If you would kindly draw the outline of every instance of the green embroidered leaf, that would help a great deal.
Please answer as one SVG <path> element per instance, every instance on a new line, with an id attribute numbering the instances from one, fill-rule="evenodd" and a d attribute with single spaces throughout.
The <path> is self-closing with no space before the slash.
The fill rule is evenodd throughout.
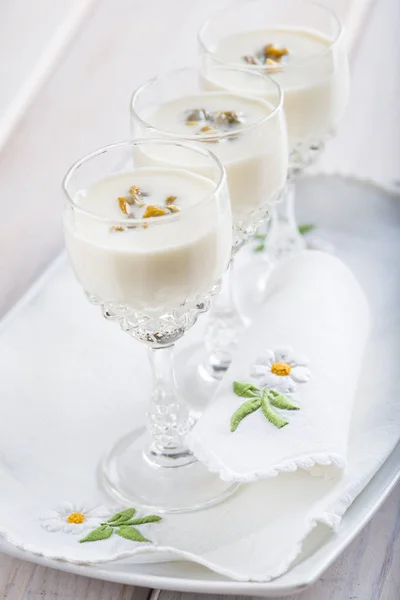
<path id="1" fill-rule="evenodd" d="M 261 408 L 264 415 L 270 422 L 272 424 L 278 428 L 281 428 L 287 425 L 289 421 L 283 418 L 275 412 L 272 408 L 268 398 L 268 390 L 264 390 L 261 401 Z"/>
<path id="2" fill-rule="evenodd" d="M 123 526 L 134 525 L 139 525 L 161 521 L 163 519 L 159 516 L 155 515 L 151 515 L 144 517 L 131 520 L 124 523 Z"/>
<path id="3" fill-rule="evenodd" d="M 106 522 L 110 524 L 114 527 L 126 522 L 132 518 L 136 511 L 135 508 L 129 508 L 125 510 L 117 513 L 113 515 L 110 519 Z"/>
<path id="4" fill-rule="evenodd" d="M 258 233 L 254 235 L 254 237 L 255 239 L 265 241 L 266 237 L 267 237 L 266 234 L 260 234 Z"/>
<path id="5" fill-rule="evenodd" d="M 305 225 L 300 225 L 298 226 L 298 230 L 301 235 L 305 235 L 316 228 L 316 225 L 314 224 L 303 224 Z"/>
<path id="6" fill-rule="evenodd" d="M 260 392 L 260 389 L 254 385 L 249 383 L 235 381 L 233 384 L 233 390 L 235 394 L 241 397 L 245 397 L 252 398 L 258 397 L 257 392 Z"/>
<path id="7" fill-rule="evenodd" d="M 269 394 L 269 398 L 270 404 L 277 408 L 284 410 L 299 410 L 300 406 L 292 402 L 288 397 L 273 390 L 271 390 Z"/>
<path id="8" fill-rule="evenodd" d="M 261 400 L 258 398 L 253 400 L 249 400 L 240 406 L 238 410 L 235 412 L 231 418 L 230 425 L 230 429 L 233 433 L 237 428 L 240 422 L 247 416 L 255 411 L 260 408 L 261 404 Z"/>
<path id="9" fill-rule="evenodd" d="M 122 525 L 116 531 L 117 535 L 121 537 L 132 541 L 141 542 L 151 542 L 141 534 L 138 530 L 133 527 Z"/>
<path id="10" fill-rule="evenodd" d="M 265 245 L 266 244 L 262 243 L 258 245 L 252 250 L 255 252 L 261 252 L 265 250 Z"/>
<path id="11" fill-rule="evenodd" d="M 92 531 L 85 537 L 79 540 L 79 543 L 90 542 L 98 541 L 110 538 L 113 532 L 113 528 L 106 524 L 104 524 Z"/>

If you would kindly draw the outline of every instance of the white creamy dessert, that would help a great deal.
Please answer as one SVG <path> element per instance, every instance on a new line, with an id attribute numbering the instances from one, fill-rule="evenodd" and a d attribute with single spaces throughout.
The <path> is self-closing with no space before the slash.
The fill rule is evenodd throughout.
<path id="1" fill-rule="evenodd" d="M 240 89 L 240 83 L 235 85 L 233 73 L 221 75 L 213 66 L 213 56 L 217 61 L 244 66 L 259 70 L 263 69 L 278 82 L 284 93 L 284 106 L 287 123 L 290 150 L 299 142 L 309 139 L 319 139 L 325 136 L 339 121 L 347 104 L 349 95 L 349 78 L 347 58 L 342 43 L 334 42 L 316 31 L 303 28 L 287 28 L 267 29 L 241 32 L 221 39 L 210 55 L 205 55 L 205 88 L 210 89 Z M 245 93 L 260 93 L 247 87 Z"/>
<path id="2" fill-rule="evenodd" d="M 120 304 L 139 311 L 176 309 L 188 299 L 208 292 L 223 274 L 229 261 L 232 240 L 231 219 L 228 201 L 223 202 L 221 194 L 226 194 L 226 188 L 216 189 L 215 181 L 180 169 L 146 167 L 107 177 L 98 181 L 88 189 L 78 192 L 74 200 L 74 205 L 65 211 L 65 234 L 67 247 L 76 275 L 86 292 L 102 301 Z"/>
<path id="3" fill-rule="evenodd" d="M 217 156 L 223 164 L 226 170 L 232 208 L 233 222 L 251 223 L 251 213 L 259 208 L 266 207 L 283 187 L 287 176 L 288 154 L 285 123 L 282 110 L 275 110 L 271 103 L 260 98 L 225 92 L 205 92 L 197 94 L 188 94 L 166 102 L 142 114 L 141 118 L 163 134 L 170 132 L 185 137 L 192 136 L 192 141 L 198 141 Z M 149 155 L 146 150 L 145 162 L 149 161 L 155 164 L 179 164 L 200 174 L 207 175 L 200 158 L 193 156 L 190 163 L 186 162 L 182 164 L 178 148 L 167 148 L 160 147 Z M 133 135 L 142 137 L 147 134 L 140 123 L 135 120 Z"/>

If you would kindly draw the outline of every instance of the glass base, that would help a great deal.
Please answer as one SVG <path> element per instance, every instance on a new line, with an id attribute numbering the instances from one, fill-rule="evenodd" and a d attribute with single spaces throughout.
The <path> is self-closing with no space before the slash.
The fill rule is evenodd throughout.
<path id="1" fill-rule="evenodd" d="M 210 472 L 188 451 L 171 454 L 160 453 L 149 447 L 146 429 L 140 428 L 123 437 L 113 448 L 102 463 L 101 470 L 102 482 L 110 494 L 125 504 L 160 513 L 174 513 L 194 511 L 219 503 L 229 496 L 238 488 L 238 484 L 234 484 L 221 480 L 218 475 Z"/>

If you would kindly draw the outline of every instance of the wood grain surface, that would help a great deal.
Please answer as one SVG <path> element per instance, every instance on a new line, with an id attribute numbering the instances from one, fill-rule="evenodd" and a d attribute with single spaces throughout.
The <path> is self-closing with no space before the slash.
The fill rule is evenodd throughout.
<path id="1" fill-rule="evenodd" d="M 0 223 L 0 316 L 13 304 L 60 248 L 62 244 L 60 210 L 62 199 L 60 181 L 66 169 L 74 159 L 100 145 L 128 137 L 127 103 L 132 90 L 151 75 L 196 61 L 197 52 L 195 38 L 197 28 L 207 14 L 226 3 L 222 0 L 203 0 L 195 3 L 184 0 L 98 0 L 84 27 L 80 29 L 46 84 L 42 87 L 0 154 L 0 185 L 3 203 L 8 202 Z M 397 0 L 377 0 L 373 6 L 353 57 L 353 82 L 350 106 L 336 139 L 331 142 L 319 166 L 321 170 L 350 172 L 384 181 L 400 180 L 400 46 L 399 42 L 400 4 Z M 399 485 L 374 518 L 336 562 L 312 588 L 290 600 L 400 600 L 400 489 Z M 0 555 L 0 599 L 15 600 L 149 600 L 150 590 L 99 581 L 58 571 Z M 198 600 L 195 595 L 160 592 L 159 600 Z"/>

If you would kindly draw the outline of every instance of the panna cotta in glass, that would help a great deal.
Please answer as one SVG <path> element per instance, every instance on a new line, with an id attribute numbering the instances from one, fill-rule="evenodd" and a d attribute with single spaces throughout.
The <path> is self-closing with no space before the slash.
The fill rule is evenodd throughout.
<path id="1" fill-rule="evenodd" d="M 77 162 L 68 171 L 63 184 L 67 200 L 64 213 L 65 236 L 70 259 L 78 279 L 90 300 L 100 307 L 103 317 L 120 324 L 121 328 L 147 347 L 153 378 L 153 385 L 145 427 L 133 417 L 134 429 L 115 442 L 114 447 L 103 457 L 98 474 L 108 493 L 122 503 L 160 512 L 187 512 L 218 503 L 236 490 L 236 484 L 224 482 L 198 461 L 185 445 L 185 437 L 194 424 L 186 399 L 177 388 L 173 357 L 174 344 L 194 325 L 198 316 L 209 308 L 211 297 L 218 289 L 219 280 L 227 268 L 232 244 L 232 228 L 230 203 L 224 168 L 220 161 L 208 151 L 179 142 L 160 140 L 133 140 L 101 148 Z M 141 167 L 136 158 L 155 151 L 155 146 L 173 150 L 179 148 L 181 157 L 199 156 L 207 169 L 207 177 L 171 166 Z M 145 387 L 134 379 L 133 402 L 142 399 Z M 110 389 L 110 401 L 118 405 L 115 389 Z M 105 356 L 110 348 L 104 348 Z"/>
<path id="2" fill-rule="evenodd" d="M 87 294 L 104 302 L 131 307 L 138 311 L 149 307 L 167 309 L 178 306 L 196 295 L 208 293 L 223 273 L 229 261 L 232 238 L 231 216 L 226 203 L 221 203 L 220 194 L 226 194 L 226 190 L 215 191 L 215 182 L 210 178 L 212 166 L 204 155 L 192 153 L 201 158 L 208 171 L 208 178 L 183 169 L 162 167 L 140 167 L 120 173 L 100 177 L 87 188 L 77 189 L 73 201 L 73 210 L 65 211 L 65 235 L 67 248 L 77 277 Z M 172 150 L 172 145 L 146 144 L 146 151 L 156 153 L 160 147 Z M 191 155 L 185 148 L 179 147 L 184 156 Z M 137 153 L 144 147 L 139 145 L 132 150 Z"/>
<path id="3" fill-rule="evenodd" d="M 255 88 L 269 94 L 268 100 L 241 92 L 219 91 L 203 91 L 201 72 L 189 68 L 165 74 L 152 80 L 140 88 L 134 95 L 132 101 L 132 132 L 134 136 L 143 137 L 157 134 L 167 138 L 178 137 L 199 144 L 213 152 L 222 162 L 226 170 L 231 202 L 234 227 L 243 232 L 247 228 L 253 229 L 263 219 L 285 185 L 288 165 L 288 152 L 285 125 L 279 88 L 274 83 L 262 76 L 250 73 L 245 69 L 238 71 L 241 76 L 248 78 Z M 202 175 L 206 175 L 200 159 L 194 158 L 191 164 L 183 164 L 179 156 L 179 148 L 172 153 L 160 148 L 151 156 L 147 154 L 148 164 L 171 164 L 180 165 Z"/>
<path id="4" fill-rule="evenodd" d="M 284 95 L 284 109 L 286 117 L 290 158 L 289 163 L 288 184 L 280 204 L 276 206 L 266 242 L 269 267 L 276 261 L 297 252 L 306 246 L 303 237 L 299 234 L 294 211 L 294 183 L 297 176 L 308 166 L 314 163 L 323 149 L 327 138 L 332 134 L 343 115 L 349 98 L 349 71 L 345 39 L 340 21 L 330 8 L 313 1 L 285 0 L 250 0 L 235 3 L 214 14 L 200 29 L 199 36 L 204 88 L 208 90 L 220 90 L 227 89 L 246 90 L 246 94 L 260 95 L 268 101 L 268 94 L 253 89 L 234 77 L 233 66 L 246 65 L 250 70 L 270 76 L 280 85 Z M 223 72 L 215 67 L 231 67 L 230 77 L 220 77 Z"/>
<path id="5" fill-rule="evenodd" d="M 289 147 L 291 151 L 299 142 L 313 138 L 317 139 L 326 135 L 340 120 L 348 102 L 349 90 L 349 77 L 346 58 L 344 54 L 331 48 L 332 40 L 326 35 L 309 29 L 290 27 L 292 28 L 268 29 L 242 32 L 227 36 L 218 41 L 214 49 L 215 61 L 209 59 L 208 65 L 221 61 L 229 64 L 236 63 L 244 63 L 250 66 L 263 69 L 274 77 L 284 91 L 284 107 L 287 124 Z M 216 68 L 205 70 L 206 87 L 210 89 L 235 85 L 233 81 L 220 80 Z M 257 90 L 247 89 L 246 93 L 257 94 Z"/>
<path id="6" fill-rule="evenodd" d="M 283 111 L 283 97 L 279 85 L 270 78 L 245 68 L 217 67 L 221 77 L 235 81 L 233 88 L 210 91 L 204 89 L 204 77 L 202 71 L 194 68 L 185 68 L 160 75 L 141 86 L 133 95 L 131 103 L 132 136 L 145 137 L 161 136 L 166 139 L 183 139 L 207 149 L 220 159 L 225 168 L 231 201 L 233 228 L 233 255 L 254 234 L 259 224 L 268 218 L 286 183 L 288 164 L 288 151 L 286 127 Z M 209 379 L 213 384 L 223 376 L 227 369 L 245 323 L 235 304 L 231 276 L 219 295 L 215 297 L 204 337 L 205 341 L 204 355 L 193 361 L 199 371 L 202 382 L 206 384 L 206 396 L 210 396 Z M 161 147 L 154 152 L 142 152 L 143 165 L 162 166 L 180 166 L 202 176 L 208 176 L 200 157 L 191 157 L 190 163 L 186 162 L 178 149 L 167 151 Z M 240 92 L 236 85 L 238 78 L 243 85 Z M 256 94 L 247 94 L 247 89 L 257 90 Z M 228 273 L 232 275 L 233 260 Z"/>

